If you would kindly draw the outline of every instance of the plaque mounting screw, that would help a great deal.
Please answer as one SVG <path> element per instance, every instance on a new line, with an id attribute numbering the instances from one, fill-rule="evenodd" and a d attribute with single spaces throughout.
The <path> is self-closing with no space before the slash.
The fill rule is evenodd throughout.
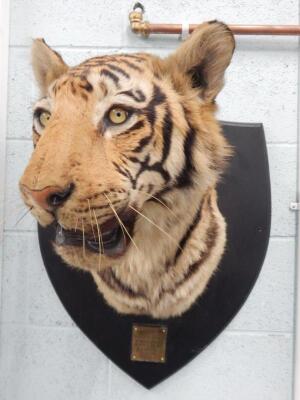
<path id="1" fill-rule="evenodd" d="M 164 357 L 161 357 L 161 361 L 164 362 L 165 358 L 164 360 Z"/>
<path id="2" fill-rule="evenodd" d="M 293 211 L 299 211 L 300 209 L 300 203 L 298 202 L 291 202 L 290 205 L 290 209 Z"/>

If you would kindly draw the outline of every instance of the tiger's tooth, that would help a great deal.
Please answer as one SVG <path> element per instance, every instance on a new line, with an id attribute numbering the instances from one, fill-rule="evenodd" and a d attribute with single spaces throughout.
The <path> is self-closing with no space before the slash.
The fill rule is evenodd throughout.
<path id="1" fill-rule="evenodd" d="M 99 252 L 100 248 L 99 246 L 99 242 L 97 242 L 93 240 L 87 240 L 86 242 L 89 248 L 94 251 Z M 102 250 L 101 251 L 102 253 Z"/>
<path id="2" fill-rule="evenodd" d="M 63 245 L 65 243 L 66 239 L 63 229 L 60 225 L 57 225 L 56 231 L 55 242 L 58 245 Z"/>

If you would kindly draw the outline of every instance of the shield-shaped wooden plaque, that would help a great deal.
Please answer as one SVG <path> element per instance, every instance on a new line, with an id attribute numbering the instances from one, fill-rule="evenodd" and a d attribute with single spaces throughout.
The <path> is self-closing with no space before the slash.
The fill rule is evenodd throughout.
<path id="1" fill-rule="evenodd" d="M 264 133 L 262 124 L 249 124 L 222 122 L 223 130 L 226 137 L 236 151 L 225 176 L 218 188 L 220 209 L 227 221 L 228 239 L 226 251 L 217 272 L 212 278 L 206 291 L 187 312 L 180 317 L 164 320 L 157 320 L 141 316 L 124 316 L 119 314 L 106 304 L 89 274 L 69 267 L 55 254 L 52 244 L 56 232 L 52 227 L 46 229 L 39 227 L 40 248 L 49 277 L 64 307 L 81 330 L 101 351 L 128 374 L 147 388 L 151 388 L 181 368 L 196 356 L 215 339 L 237 313 L 247 298 L 257 278 L 263 263 L 269 239 L 271 212 L 271 203 L 268 161 Z M 165 362 L 137 362 L 132 358 L 131 349 L 133 327 L 140 324 L 164 326 L 167 330 Z"/>

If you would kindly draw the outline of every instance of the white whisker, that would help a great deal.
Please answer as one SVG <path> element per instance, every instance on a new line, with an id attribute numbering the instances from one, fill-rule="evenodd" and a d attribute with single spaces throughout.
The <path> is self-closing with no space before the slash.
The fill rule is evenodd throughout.
<path id="1" fill-rule="evenodd" d="M 96 223 L 97 230 L 98 234 L 99 248 L 99 259 L 98 266 L 100 271 L 101 265 L 101 261 L 102 257 L 101 250 L 102 249 L 104 253 L 103 241 L 102 240 L 102 236 L 98 222 L 95 212 L 94 208 L 93 210 L 94 216 Z"/>
<path id="2" fill-rule="evenodd" d="M 33 208 L 34 207 L 30 207 L 17 221 L 14 226 L 14 229 L 23 219 Z"/>
<path id="3" fill-rule="evenodd" d="M 143 191 L 139 189 L 133 189 L 135 190 L 148 195 L 152 198 L 159 202 L 162 205 L 178 220 L 176 221 L 180 221 L 179 217 L 175 214 L 173 210 L 168 207 L 162 200 L 149 193 L 145 191 Z"/>
<path id="4" fill-rule="evenodd" d="M 90 218 L 91 223 L 91 227 L 94 239 L 96 240 L 96 237 L 94 231 L 92 220 L 92 216 L 90 204 L 89 199 L 87 199 L 88 204 L 89 208 Z"/>
<path id="5" fill-rule="evenodd" d="M 109 203 L 109 204 L 117 219 L 119 223 L 122 230 L 123 231 L 122 227 L 123 227 L 128 236 L 136 248 L 138 250 L 139 250 L 135 242 L 131 236 L 123 223 L 117 213 L 112 204 L 110 200 L 105 193 L 103 193 Z"/>
<path id="6" fill-rule="evenodd" d="M 179 245 L 177 240 L 176 240 L 166 232 L 159 226 L 146 216 L 142 213 L 134 208 L 134 207 L 129 205 L 129 209 L 130 208 L 141 216 L 151 224 L 157 228 L 160 231 L 164 234 L 170 239 L 175 242 L 178 248 L 182 249 Z"/>
<path id="7" fill-rule="evenodd" d="M 74 230 L 76 233 L 77 229 L 79 220 L 79 217 L 77 217 L 77 218 Z"/>
<path id="8" fill-rule="evenodd" d="M 82 240 L 83 250 L 83 254 L 84 258 L 86 256 L 85 245 L 85 235 L 84 226 L 83 219 L 81 219 L 82 225 Z"/>

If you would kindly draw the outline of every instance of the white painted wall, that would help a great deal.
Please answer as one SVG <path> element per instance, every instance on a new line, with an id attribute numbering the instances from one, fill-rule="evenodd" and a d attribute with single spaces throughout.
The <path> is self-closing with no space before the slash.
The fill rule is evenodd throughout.
<path id="1" fill-rule="evenodd" d="M 160 400 L 195 399 L 212 400 L 292 400 L 292 379 L 295 225 L 295 214 L 289 210 L 289 204 L 296 196 L 297 94 L 298 46 L 296 38 L 238 38 L 236 53 L 227 75 L 227 85 L 219 99 L 221 120 L 263 122 L 267 137 L 271 175 L 273 203 L 272 236 L 267 257 L 258 281 L 245 306 L 223 334 L 189 365 L 172 377 L 149 392 L 141 387 L 104 357 L 74 325 L 58 300 L 47 278 L 38 248 L 35 223 L 29 215 L 15 226 L 22 213 L 22 204 L 18 197 L 17 182 L 31 150 L 31 105 L 36 95 L 29 63 L 30 37 L 43 37 L 72 64 L 96 54 L 146 50 L 163 55 L 167 54 L 179 44 L 176 38 L 157 37 L 145 40 L 136 37 L 128 31 L 128 14 L 133 2 L 126 0 L 93 0 L 83 2 L 67 0 L 11 0 L 11 13 L 7 143 L 5 199 L 5 225 L 3 249 L 2 290 L 0 321 L 0 400 L 93 400 L 97 399 L 120 400 L 151 399 Z M 191 23 L 217 18 L 229 23 L 269 23 L 298 24 L 298 0 L 164 0 L 144 0 L 148 18 L 154 22 L 179 22 L 183 19 Z"/>

